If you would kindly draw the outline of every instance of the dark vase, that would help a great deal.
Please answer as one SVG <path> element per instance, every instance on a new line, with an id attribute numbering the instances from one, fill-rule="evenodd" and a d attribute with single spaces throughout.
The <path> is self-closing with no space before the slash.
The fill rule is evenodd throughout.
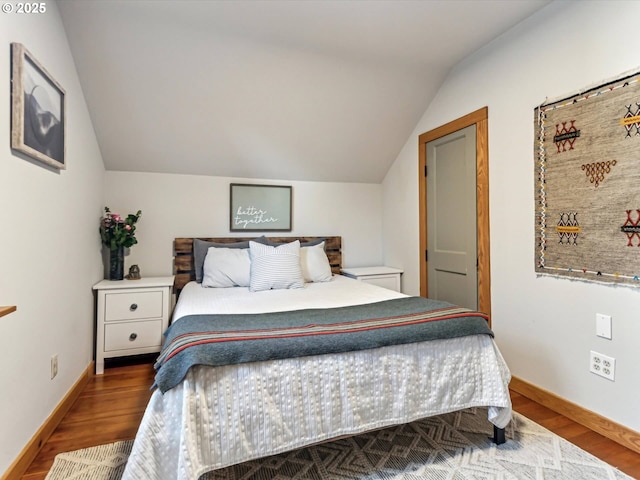
<path id="1" fill-rule="evenodd" d="M 123 280 L 124 276 L 124 247 L 117 247 L 117 248 L 109 250 L 109 259 L 108 280 Z"/>

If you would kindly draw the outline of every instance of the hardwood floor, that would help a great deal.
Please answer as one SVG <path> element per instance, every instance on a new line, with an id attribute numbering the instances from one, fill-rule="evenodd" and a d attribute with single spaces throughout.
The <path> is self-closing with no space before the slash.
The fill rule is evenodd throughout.
<path id="1" fill-rule="evenodd" d="M 51 466 L 56 454 L 97 445 L 134 438 L 151 394 L 150 387 L 153 383 L 154 371 L 151 363 L 107 368 L 103 375 L 93 377 L 74 405 L 48 440 L 23 476 L 22 480 L 43 480 Z"/>
<path id="2" fill-rule="evenodd" d="M 136 365 L 118 366 L 105 369 L 105 375 L 93 377 L 80 397 L 47 442 L 22 478 L 24 480 L 43 480 L 52 464 L 57 453 L 133 438 L 151 394 L 149 389 L 153 381 L 154 372 L 150 362 Z M 515 392 L 512 392 L 513 409 L 635 478 L 640 480 L 640 455 L 622 446 Z"/>
<path id="3" fill-rule="evenodd" d="M 640 454 L 633 451 L 547 408 L 511 390 L 513 410 L 519 413 L 604 461 L 612 465 L 633 478 L 640 479 Z"/>

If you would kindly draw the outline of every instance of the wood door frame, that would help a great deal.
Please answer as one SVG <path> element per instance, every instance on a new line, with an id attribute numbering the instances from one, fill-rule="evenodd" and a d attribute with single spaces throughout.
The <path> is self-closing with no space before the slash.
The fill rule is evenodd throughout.
<path id="1" fill-rule="evenodd" d="M 478 266 L 478 310 L 487 314 L 491 319 L 490 254 L 489 215 L 488 125 L 488 107 L 484 107 L 471 113 L 432 130 L 419 135 L 419 222 L 420 244 L 420 295 L 426 298 L 428 290 L 428 263 L 424 252 L 427 251 L 427 209 L 426 178 L 425 174 L 427 161 L 426 147 L 427 143 L 472 125 L 476 125 L 476 192 L 477 214 L 477 244 Z"/>

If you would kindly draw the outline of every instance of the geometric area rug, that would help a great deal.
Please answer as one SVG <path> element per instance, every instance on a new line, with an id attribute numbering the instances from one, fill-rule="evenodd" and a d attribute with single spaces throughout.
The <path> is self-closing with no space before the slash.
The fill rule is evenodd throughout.
<path id="1" fill-rule="evenodd" d="M 630 477 L 530 420 L 514 412 L 512 421 L 506 430 L 507 442 L 499 447 L 488 440 L 492 433 L 485 408 L 475 408 L 419 420 L 414 422 L 344 438 L 248 462 L 206 474 L 199 480 L 272 480 L 343 480 L 347 479 L 372 480 L 481 480 L 499 479 L 504 480 L 596 480 L 609 479 L 632 480 Z M 46 480 L 120 480 L 133 441 L 125 441 L 57 455 Z"/>

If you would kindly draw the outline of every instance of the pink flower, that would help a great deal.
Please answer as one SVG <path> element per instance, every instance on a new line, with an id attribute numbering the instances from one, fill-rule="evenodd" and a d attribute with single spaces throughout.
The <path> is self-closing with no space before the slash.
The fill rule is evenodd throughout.
<path id="1" fill-rule="evenodd" d="M 135 237 L 135 225 L 140 217 L 142 212 L 139 210 L 134 214 L 125 215 L 124 217 L 119 214 L 111 212 L 109 208 L 105 207 L 105 213 L 101 221 L 99 229 L 103 245 L 110 247 L 126 247 L 128 248 L 138 243 Z"/>

